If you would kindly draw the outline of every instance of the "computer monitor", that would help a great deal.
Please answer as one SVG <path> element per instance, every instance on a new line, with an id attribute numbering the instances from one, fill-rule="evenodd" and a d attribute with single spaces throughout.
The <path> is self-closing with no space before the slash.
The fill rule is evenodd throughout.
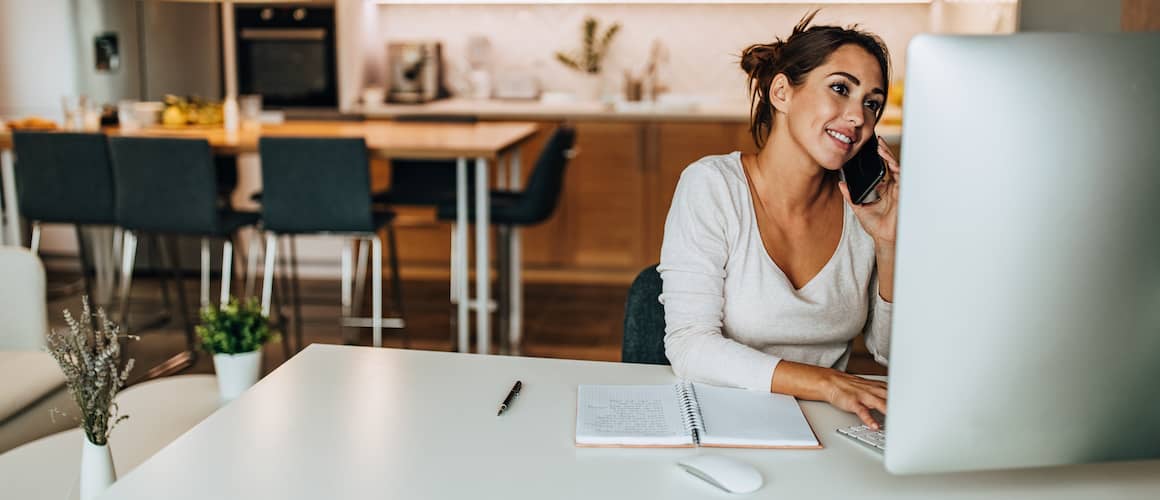
<path id="1" fill-rule="evenodd" d="M 1002 36 L 918 36 L 909 44 L 903 117 L 902 169 L 884 466 L 893 473 L 1016 468 L 1102 461 L 1160 458 L 1160 33 L 1143 34 L 1021 34 Z"/>

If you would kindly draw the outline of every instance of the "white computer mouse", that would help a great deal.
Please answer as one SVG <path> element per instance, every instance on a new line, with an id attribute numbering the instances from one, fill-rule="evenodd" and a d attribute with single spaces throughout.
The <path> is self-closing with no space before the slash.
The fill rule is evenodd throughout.
<path id="1" fill-rule="evenodd" d="M 759 472 L 751 465 L 742 461 L 724 456 L 714 455 L 700 455 L 680 460 L 678 464 L 691 474 L 721 489 L 731 493 L 748 493 L 758 490 L 763 484 L 763 479 Z"/>

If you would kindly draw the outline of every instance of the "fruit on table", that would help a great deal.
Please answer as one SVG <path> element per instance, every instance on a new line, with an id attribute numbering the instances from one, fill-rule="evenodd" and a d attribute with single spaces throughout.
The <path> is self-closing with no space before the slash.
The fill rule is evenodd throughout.
<path id="1" fill-rule="evenodd" d="M 186 115 L 179 106 L 167 106 L 162 114 L 162 124 L 168 126 L 180 126 L 186 124 Z"/>
<path id="2" fill-rule="evenodd" d="M 164 98 L 165 107 L 162 116 L 162 123 L 166 126 L 205 125 L 217 125 L 223 122 L 222 104 L 215 102 L 206 102 L 198 97 L 181 98 L 177 96 L 169 95 Z"/>

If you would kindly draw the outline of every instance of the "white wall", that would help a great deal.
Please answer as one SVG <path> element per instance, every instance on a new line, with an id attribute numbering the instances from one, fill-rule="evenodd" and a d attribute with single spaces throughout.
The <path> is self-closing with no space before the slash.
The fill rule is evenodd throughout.
<path id="1" fill-rule="evenodd" d="M 1019 7 L 1019 31 L 1090 32 L 1117 32 L 1121 30 L 1121 2 L 1117 0 L 1021 0 Z"/>
<path id="2" fill-rule="evenodd" d="M 78 87 L 73 8 L 71 0 L 0 0 L 0 119 L 24 118 L 35 115 L 60 122 L 63 116 L 62 97 L 76 95 Z M 71 226 L 47 226 L 42 237 L 42 245 L 53 252 L 75 252 L 75 239 Z"/>
<path id="3" fill-rule="evenodd" d="M 61 97 L 77 93 L 76 60 L 73 32 L 74 27 L 71 0 L 0 0 L 0 118 L 16 118 L 34 115 L 60 120 L 62 116 Z"/>
<path id="4" fill-rule="evenodd" d="M 624 69 L 637 69 L 643 66 L 654 38 L 662 41 L 671 52 L 667 83 L 673 92 L 698 94 L 725 100 L 745 100 L 745 78 L 738 65 L 738 54 L 749 44 L 772 41 L 776 36 L 785 37 L 803 14 L 814 7 L 807 4 L 629 5 L 603 4 L 595 5 L 379 5 L 376 36 L 366 37 L 363 50 L 374 55 L 361 59 L 369 67 L 361 81 L 350 83 L 354 89 L 377 82 L 370 76 L 383 68 L 382 48 L 389 40 L 432 39 L 442 40 L 449 84 L 453 86 L 466 68 L 465 55 L 469 36 L 484 35 L 491 42 L 494 72 L 517 70 L 534 72 L 547 90 L 572 90 L 579 76 L 555 60 L 556 50 L 570 50 L 579 46 L 581 21 L 590 14 L 600 20 L 603 27 L 617 21 L 623 26 L 612 46 L 606 67 L 620 75 Z M 854 23 L 881 36 L 891 50 L 896 75 L 904 74 L 906 45 L 915 34 L 931 29 L 928 4 L 895 4 L 891 5 L 835 5 L 824 7 L 815 21 L 821 23 L 845 25 Z"/>

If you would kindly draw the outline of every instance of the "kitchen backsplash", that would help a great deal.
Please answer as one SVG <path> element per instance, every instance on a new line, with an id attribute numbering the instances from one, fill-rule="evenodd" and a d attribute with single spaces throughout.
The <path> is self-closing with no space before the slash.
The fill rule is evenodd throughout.
<path id="1" fill-rule="evenodd" d="M 738 54 L 748 45 L 787 36 L 795 23 L 813 7 L 801 4 L 665 5 L 597 5 L 379 5 L 377 18 L 363 24 L 379 36 L 364 36 L 364 83 L 371 85 L 383 83 L 383 46 L 389 40 L 430 39 L 442 41 L 448 81 L 455 88 L 463 81 L 469 39 L 474 35 L 486 36 L 490 43 L 493 72 L 530 71 L 539 78 L 545 90 L 573 90 L 580 77 L 555 59 L 555 51 L 572 51 L 580 46 L 582 22 L 588 15 L 597 18 L 602 28 L 616 21 L 622 27 L 611 46 L 604 69 L 621 75 L 626 68 L 638 73 L 647 61 L 653 41 L 659 39 L 669 51 L 669 61 L 661 76 L 671 92 L 728 100 L 745 100 L 745 77 L 738 65 Z M 890 5 L 840 5 L 824 7 L 816 19 L 817 23 L 847 25 L 854 23 L 881 36 L 890 50 L 896 78 L 902 76 L 905 66 L 905 46 L 914 35 L 932 29 L 931 5 L 919 4 L 894 4 Z"/>

